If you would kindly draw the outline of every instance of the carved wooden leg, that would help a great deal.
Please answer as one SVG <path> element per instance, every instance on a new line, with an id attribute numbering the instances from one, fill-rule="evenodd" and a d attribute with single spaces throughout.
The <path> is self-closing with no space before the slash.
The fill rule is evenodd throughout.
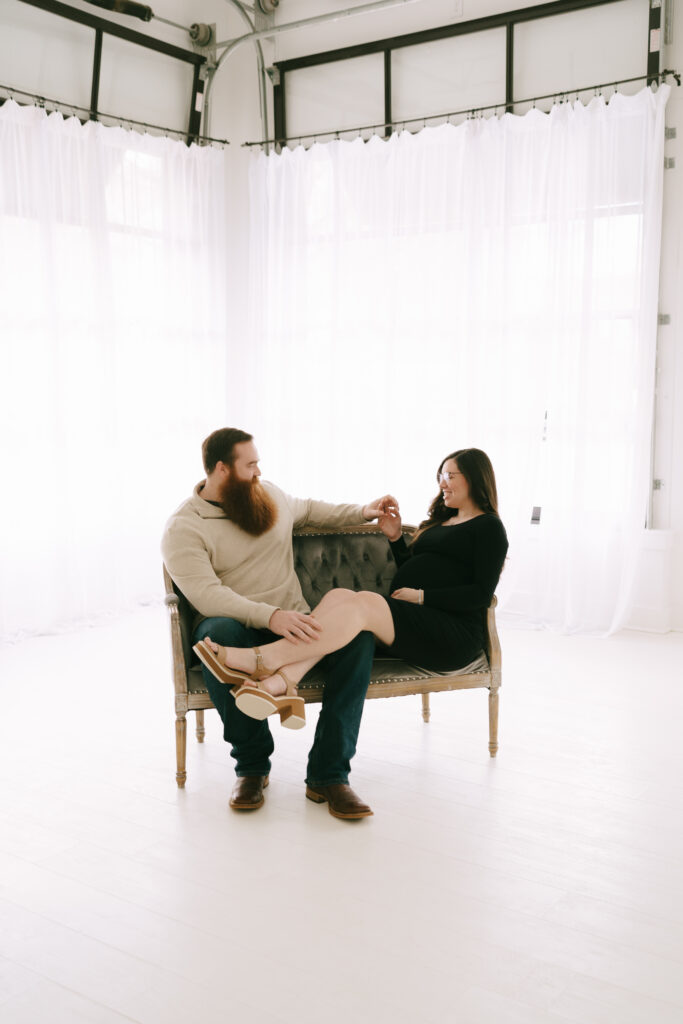
<path id="1" fill-rule="evenodd" d="M 176 751 L 177 765 L 176 780 L 179 788 L 184 788 L 186 779 L 186 721 L 185 712 L 177 712 L 176 719 Z"/>
<path id="2" fill-rule="evenodd" d="M 196 709 L 196 736 L 199 743 L 203 742 L 205 737 L 204 716 L 204 709 Z"/>
<path id="3" fill-rule="evenodd" d="M 430 720 L 430 694 L 427 692 L 422 694 L 422 713 L 423 721 L 427 724 Z"/>
<path id="4" fill-rule="evenodd" d="M 499 695 L 498 688 L 489 688 L 489 751 L 491 757 L 495 757 L 498 750 L 498 723 Z"/>

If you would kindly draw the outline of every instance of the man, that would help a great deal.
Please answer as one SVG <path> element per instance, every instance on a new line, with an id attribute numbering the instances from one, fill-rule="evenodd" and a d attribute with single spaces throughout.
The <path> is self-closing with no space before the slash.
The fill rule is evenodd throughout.
<path id="1" fill-rule="evenodd" d="M 207 636 L 223 646 L 255 646 L 282 636 L 296 643 L 309 643 L 320 627 L 310 615 L 293 565 L 292 530 L 303 525 L 336 527 L 375 520 L 385 506 L 397 504 L 391 495 L 365 506 L 339 505 L 290 497 L 270 482 L 260 482 L 259 456 L 251 435 L 231 427 L 214 431 L 203 443 L 202 452 L 206 478 L 168 520 L 162 540 L 162 556 L 172 579 L 199 614 L 194 625 L 193 644 Z M 330 813 L 342 819 L 358 819 L 373 813 L 348 785 L 350 762 L 355 750 L 374 651 L 374 636 L 364 631 L 346 647 L 324 658 L 325 683 L 323 701 L 309 758 L 306 779 L 306 795 L 317 802 L 327 802 Z M 202 669 L 207 688 L 224 724 L 224 739 L 231 744 L 237 778 L 229 805 L 236 810 L 253 810 L 263 805 L 274 745 L 267 720 L 259 721 L 243 714 L 236 706 L 229 687 L 221 684 L 206 668 Z"/>

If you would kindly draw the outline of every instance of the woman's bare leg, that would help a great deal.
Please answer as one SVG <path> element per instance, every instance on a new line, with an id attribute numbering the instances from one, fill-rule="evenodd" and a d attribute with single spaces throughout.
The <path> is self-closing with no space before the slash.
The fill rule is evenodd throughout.
<path id="1" fill-rule="evenodd" d="M 383 644 L 390 645 L 394 639 L 393 620 L 386 599 L 372 592 L 356 592 L 338 589 L 328 593 L 314 610 L 313 614 L 322 627 L 319 638 L 309 643 L 301 642 L 297 644 L 285 639 L 261 646 L 264 667 L 273 674 L 258 684 L 276 696 L 285 692 L 285 682 L 276 672 L 281 667 L 294 684 L 298 683 L 305 673 L 325 655 L 346 646 L 361 631 L 371 631 Z M 225 648 L 225 661 L 228 666 L 247 672 L 253 671 L 255 666 L 254 655 L 251 650 L 242 648 Z"/>

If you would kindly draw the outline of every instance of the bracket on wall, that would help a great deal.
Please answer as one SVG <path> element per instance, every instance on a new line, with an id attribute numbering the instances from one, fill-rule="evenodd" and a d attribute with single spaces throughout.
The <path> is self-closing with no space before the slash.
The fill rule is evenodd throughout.
<path id="1" fill-rule="evenodd" d="M 189 32 L 190 38 L 194 46 L 204 48 L 209 46 L 212 42 L 215 44 L 216 37 L 215 24 L 211 25 L 203 23 L 193 23 L 190 27 Z"/>
<path id="2" fill-rule="evenodd" d="M 274 0 L 269 3 L 268 0 L 255 0 L 253 8 L 253 25 L 254 31 L 259 31 L 266 30 L 274 26 L 275 18 L 275 11 L 279 4 L 279 0 Z"/>

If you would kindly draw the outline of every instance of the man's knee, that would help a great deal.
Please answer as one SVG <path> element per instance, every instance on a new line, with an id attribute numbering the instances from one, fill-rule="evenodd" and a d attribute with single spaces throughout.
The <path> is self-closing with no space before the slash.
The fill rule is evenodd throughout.
<path id="1" fill-rule="evenodd" d="M 344 647 L 326 657 L 323 663 L 325 682 L 323 701 L 323 710 L 326 716 L 332 711 L 346 719 L 360 715 L 371 677 L 373 656 L 375 648 L 375 639 L 373 633 L 361 632 Z"/>
<path id="2" fill-rule="evenodd" d="M 362 631 L 349 643 L 348 648 L 352 650 L 358 655 L 362 655 L 367 658 L 372 659 L 374 653 L 376 640 L 373 634 L 367 631 Z"/>
<path id="3" fill-rule="evenodd" d="M 328 660 L 335 664 L 339 662 L 351 660 L 357 665 L 369 665 L 372 661 L 374 654 L 376 641 L 374 636 L 371 632 L 363 631 L 357 634 L 346 646 L 327 656 Z"/>
<path id="4" fill-rule="evenodd" d="M 194 632 L 196 641 L 202 640 L 208 636 L 222 646 L 239 646 L 246 641 L 247 626 L 237 620 L 227 617 L 211 617 L 202 621 Z"/>

